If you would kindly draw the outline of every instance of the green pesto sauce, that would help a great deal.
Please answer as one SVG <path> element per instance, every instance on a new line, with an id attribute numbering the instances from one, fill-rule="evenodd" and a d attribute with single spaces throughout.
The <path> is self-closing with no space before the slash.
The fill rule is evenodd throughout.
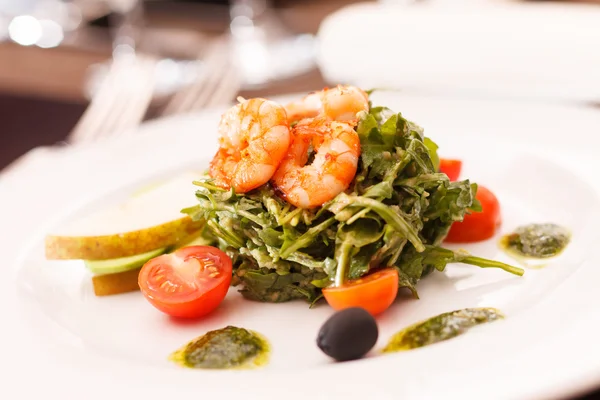
<path id="1" fill-rule="evenodd" d="M 232 326 L 228 326 L 222 329 L 211 331 L 189 343 L 173 353 L 168 359 L 184 367 L 207 369 L 232 369 L 249 368 L 261 366 L 268 362 L 269 347 L 268 343 L 262 336 L 255 332 Z"/>
<path id="2" fill-rule="evenodd" d="M 444 313 L 408 327 L 397 333 L 392 337 L 387 345 L 382 351 L 385 353 L 410 350 L 450 339 L 455 337 L 467 331 L 468 329 L 481 324 L 504 318 L 499 310 L 492 308 L 467 308 L 465 309 Z"/>
<path id="3" fill-rule="evenodd" d="M 553 257 L 559 254 L 563 251 L 570 241 L 570 232 L 566 229 L 558 225 L 549 223 L 543 224 L 530 224 L 519 227 L 512 233 L 503 236 L 500 240 L 500 245 L 505 251 L 511 255 L 519 257 L 540 259 Z"/>

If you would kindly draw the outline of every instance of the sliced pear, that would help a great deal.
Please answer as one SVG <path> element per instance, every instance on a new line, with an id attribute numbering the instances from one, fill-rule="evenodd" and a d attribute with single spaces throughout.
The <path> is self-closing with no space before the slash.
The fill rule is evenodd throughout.
<path id="1" fill-rule="evenodd" d="M 95 296 L 106 296 L 120 294 L 139 290 L 138 278 L 141 268 L 139 268 L 113 274 L 99 275 L 92 277 L 92 280 Z"/>
<path id="2" fill-rule="evenodd" d="M 92 278 L 95 294 L 98 296 L 103 296 L 114 295 L 139 290 L 138 281 L 139 272 L 144 264 L 151 259 L 162 254 L 166 250 L 169 252 L 173 252 L 184 247 L 200 245 L 210 245 L 214 243 L 210 239 L 206 238 L 201 230 L 177 243 L 169 249 L 162 249 L 130 257 L 118 259 L 94 261 L 86 261 L 86 264 L 93 273 L 100 274 Z M 135 260 L 141 262 L 137 268 L 134 267 L 134 262 L 128 265 L 128 260 Z M 107 272 L 114 267 L 114 273 Z M 118 270 L 127 265 L 127 269 Z"/>
<path id="3" fill-rule="evenodd" d="M 105 260 L 85 261 L 86 267 L 93 273 L 97 275 L 112 274 L 140 268 L 148 261 L 164 253 L 168 248 L 162 248 L 160 249 L 137 255 L 115 259 Z"/>
<path id="4" fill-rule="evenodd" d="M 198 173 L 185 173 L 158 186 L 144 191 L 115 207 L 104 209 L 88 215 L 65 226 L 47 236 L 45 243 L 46 258 L 54 260 L 66 259 L 107 260 L 137 255 L 170 246 L 198 232 L 204 222 L 195 221 L 179 211 L 195 203 L 193 180 L 202 175 Z"/>

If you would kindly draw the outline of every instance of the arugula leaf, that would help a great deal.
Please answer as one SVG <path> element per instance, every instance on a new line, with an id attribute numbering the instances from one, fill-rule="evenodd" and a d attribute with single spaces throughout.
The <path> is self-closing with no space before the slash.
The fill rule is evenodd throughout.
<path id="1" fill-rule="evenodd" d="M 359 252 L 361 248 L 371 244 L 379 240 L 383 234 L 383 230 L 380 223 L 376 220 L 372 219 L 364 219 L 355 225 L 341 225 L 338 230 L 338 234 L 336 240 L 336 249 L 335 258 L 337 262 L 337 267 L 335 279 L 335 284 L 339 286 L 346 280 L 347 271 L 355 255 Z"/>
<path id="2" fill-rule="evenodd" d="M 337 198 L 340 206 L 343 207 L 349 206 L 354 207 L 368 207 L 376 213 L 388 224 L 402 234 L 421 252 L 424 248 L 423 244 L 414 228 L 400 215 L 391 208 L 376 200 L 363 197 L 351 196 L 341 193 Z"/>
<path id="3" fill-rule="evenodd" d="M 374 262 L 374 255 L 378 250 L 381 245 L 379 242 L 375 242 L 375 243 L 361 247 L 353 256 L 348 270 L 348 274 L 347 279 L 354 280 L 360 278 L 368 273 L 371 269 L 380 266 Z"/>
<path id="4" fill-rule="evenodd" d="M 319 289 L 311 283 L 312 281 L 322 279 L 327 275 L 323 272 L 300 270 L 295 269 L 288 274 L 282 275 L 263 269 L 246 269 L 245 266 L 252 262 L 240 265 L 236 271 L 236 283 L 243 283 L 243 288 L 239 291 L 244 297 L 251 300 L 267 302 L 284 302 L 296 299 L 304 299 L 310 302 L 314 301 L 319 297 L 320 293 Z"/>
<path id="5" fill-rule="evenodd" d="M 367 168 L 371 166 L 374 162 L 383 158 L 387 158 L 386 153 L 390 157 L 393 150 L 393 145 L 395 136 L 388 131 L 384 132 L 380 130 L 377 121 L 373 115 L 369 114 L 362 119 L 361 119 L 357 128 L 357 132 L 360 139 L 361 147 L 361 159 L 364 167 Z"/>
<path id="6" fill-rule="evenodd" d="M 433 193 L 430 200 L 430 206 L 424 216 L 429 219 L 439 219 L 444 222 L 462 221 L 468 209 L 473 206 L 475 197 L 469 180 L 445 183 L 439 186 Z"/>
<path id="7" fill-rule="evenodd" d="M 437 151 L 439 147 L 438 146 L 434 141 L 427 137 L 425 137 L 423 142 L 426 147 L 428 150 L 433 166 L 434 171 L 439 171 L 440 163 L 440 159 L 438 155 Z"/>
<path id="8" fill-rule="evenodd" d="M 414 295 L 417 296 L 415 285 L 418 280 L 422 277 L 427 268 L 434 268 L 439 271 L 443 271 L 448 263 L 462 263 L 474 265 L 483 268 L 498 268 L 515 275 L 521 276 L 524 272 L 523 270 L 497 261 L 489 260 L 473 256 L 466 252 L 462 251 L 454 251 L 436 246 L 431 246 L 427 245 L 425 251 L 419 253 L 411 249 L 405 251 L 394 267 L 398 269 L 401 279 L 401 283 L 410 288 Z M 402 282 L 403 278 L 406 282 Z"/>

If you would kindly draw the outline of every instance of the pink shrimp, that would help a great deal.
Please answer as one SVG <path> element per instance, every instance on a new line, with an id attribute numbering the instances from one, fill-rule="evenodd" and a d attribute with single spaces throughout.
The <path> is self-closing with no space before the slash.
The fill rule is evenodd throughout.
<path id="1" fill-rule="evenodd" d="M 289 203 L 301 208 L 309 208 L 320 206 L 348 188 L 356 173 L 360 148 L 360 141 L 352 123 L 337 121 L 329 121 L 324 118 L 316 118 L 312 120 L 305 120 L 295 126 L 292 132 L 292 142 L 288 152 L 275 173 L 272 180 L 273 185 Z M 314 161 L 308 165 L 309 151 L 311 144 L 314 152 Z"/>
<path id="2" fill-rule="evenodd" d="M 368 95 L 361 89 L 354 86 L 343 85 L 339 85 L 330 89 L 326 88 L 321 91 L 312 93 L 299 100 L 286 105 L 286 111 L 288 115 L 289 123 L 301 120 L 305 118 L 323 117 L 329 120 L 338 121 L 351 121 L 357 119 L 357 114 L 361 111 L 368 111 L 369 106 L 368 99 Z"/>
<path id="3" fill-rule="evenodd" d="M 209 172 L 216 185 L 228 189 L 233 187 L 237 193 L 244 193 L 256 188 L 268 182 L 274 174 L 289 148 L 291 136 L 284 107 L 272 101 L 260 98 L 245 100 L 229 109 L 222 117 L 219 127 L 220 140 L 220 147 L 210 164 Z"/>

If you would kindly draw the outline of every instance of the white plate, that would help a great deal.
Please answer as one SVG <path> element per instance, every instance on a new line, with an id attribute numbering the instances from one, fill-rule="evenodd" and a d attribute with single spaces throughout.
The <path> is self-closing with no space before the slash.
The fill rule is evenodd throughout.
<path id="1" fill-rule="evenodd" d="M 204 166 L 215 150 L 215 130 L 221 110 L 160 121 L 143 127 L 139 135 L 66 150 L 32 158 L 0 180 L 2 245 L 5 269 L 0 288 L 4 319 L 0 336 L 0 366 L 3 370 L 2 390 L 21 394 L 13 398 L 33 398 L 57 394 L 65 398 L 149 398 L 240 395 L 246 398 L 328 398 L 427 399 L 447 397 L 466 399 L 552 398 L 589 389 L 600 383 L 600 349 L 596 344 L 596 328 L 600 322 L 597 286 L 600 274 L 593 251 L 598 238 L 600 182 L 595 174 L 600 165 L 595 153 L 599 147 L 600 111 L 565 106 L 485 101 L 434 99 L 380 92 L 374 95 L 375 103 L 388 105 L 424 126 L 427 134 L 439 143 L 441 155 L 461 157 L 465 163 L 464 175 L 493 189 L 501 200 L 504 218 L 501 234 L 524 222 L 549 221 L 564 224 L 573 231 L 573 242 L 561 257 L 542 270 L 528 270 L 522 279 L 498 271 L 460 265 L 449 266 L 445 273 L 435 273 L 419 283 L 420 301 L 404 296 L 379 319 L 380 340 L 367 359 L 343 364 L 332 364 L 315 346 L 316 332 L 331 311 L 325 304 L 310 310 L 305 303 L 263 304 L 244 301 L 233 289 L 220 309 L 205 320 L 178 324 L 151 308 L 138 292 L 103 299 L 94 297 L 86 274 L 80 262 L 46 262 L 42 250 L 43 236 L 54 226 L 93 208 L 104 206 L 150 181 L 193 166 Z M 273 349 L 270 365 L 257 371 L 206 371 L 181 369 L 166 360 L 169 353 L 196 336 L 228 324 L 255 329 L 269 338 Z M 446 311 L 469 306 L 494 306 L 505 312 L 508 319 L 474 329 L 457 339 L 406 353 L 382 356 L 377 353 L 394 332 L 415 321 Z M 466 248 L 483 256 L 511 261 L 497 249 L 496 239 Z M 190 185 L 190 204 L 194 204 L 194 188 Z"/>

